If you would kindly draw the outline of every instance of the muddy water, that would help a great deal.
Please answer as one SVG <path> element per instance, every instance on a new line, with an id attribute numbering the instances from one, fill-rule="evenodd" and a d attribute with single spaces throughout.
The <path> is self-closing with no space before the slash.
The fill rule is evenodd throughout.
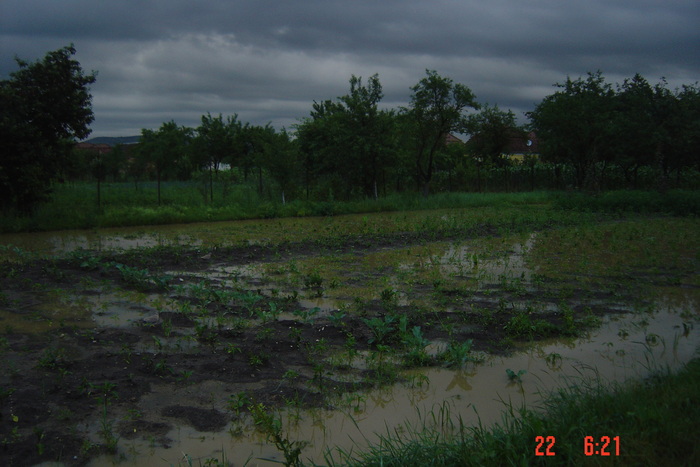
<path id="1" fill-rule="evenodd" d="M 111 250 L 122 250 L 147 247 L 177 245 L 199 246 L 204 245 L 217 245 L 264 242 L 273 239 L 264 237 L 264 232 L 276 231 L 280 220 L 256 220 L 247 221 L 165 225 L 161 226 L 110 228 L 95 230 L 75 230 L 13 234 L 0 234 L 0 244 L 42 255 L 53 255 L 67 253 L 81 248 L 100 251 Z M 12 252 L 5 252 L 5 257 L 11 257 Z"/>
<path id="2" fill-rule="evenodd" d="M 697 327 L 697 315 L 700 308 L 700 291 L 696 288 L 669 287 L 657 290 L 657 299 L 647 307 L 654 313 L 628 313 L 605 317 L 602 327 L 582 338 L 544 342 L 527 346 L 512 357 L 483 356 L 485 361 L 455 371 L 440 369 L 413 370 L 404 374 L 406 382 L 372 392 L 346 395 L 335 403 L 337 410 L 287 411 L 283 413 L 285 431 L 290 439 L 309 442 L 301 457 L 323 463 L 323 454 L 329 449 L 357 450 L 378 439 L 376 434 L 430 422 L 446 403 L 452 420 L 460 417 L 468 424 L 498 422 L 507 403 L 537 408 L 541 403 L 541 393 L 582 380 L 622 381 L 645 376 L 654 367 L 677 366 L 689 360 L 700 346 L 700 333 Z M 442 243 L 428 245 L 424 251 L 417 247 L 367 254 L 364 261 L 370 266 L 396 264 L 397 277 L 388 277 L 386 285 L 400 289 L 402 281 L 398 273 L 417 274 L 438 271 L 441 276 L 461 280 L 472 278 L 484 283 L 520 279 L 529 288 L 534 277 L 526 258 L 538 239 L 536 235 L 513 240 L 489 239 L 464 245 Z M 201 245 L 258 241 L 267 241 L 266 229 L 280 222 L 263 223 L 257 221 L 151 228 L 146 232 L 140 228 L 106 230 L 95 232 L 73 232 L 0 237 L 0 244 L 10 244 L 42 254 L 55 254 L 81 248 L 105 250 L 176 244 Z M 273 465 L 271 460 L 282 460 L 281 454 L 256 431 L 251 420 L 246 418 L 230 424 L 222 433 L 202 433 L 184 425 L 168 433 L 170 449 L 155 448 L 146 440 L 121 440 L 119 450 L 130 465 L 188 465 L 188 455 L 195 466 L 211 457 L 220 459 L 224 456 L 235 465 Z M 58 322 L 101 327 L 131 326 L 150 319 L 160 311 L 169 309 L 166 298 L 128 293 L 94 293 L 77 302 L 61 297 L 27 297 L 20 321 L 11 323 L 12 327 L 23 332 L 40 332 L 55 327 Z M 205 278 L 230 287 L 231 276 L 260 290 L 263 264 L 243 267 L 208 271 Z M 300 305 L 325 311 L 340 308 L 342 299 L 326 295 L 316 298 L 303 297 Z M 98 442 L 99 422 L 82 427 Z M 121 463 L 118 459 L 100 458 L 91 465 Z M 519 382 L 509 380 L 506 369 L 522 375 Z M 434 353 L 444 343 L 434 342 L 431 347 Z M 275 285 L 266 288 L 262 285 L 263 292 L 272 294 Z M 164 339 L 162 345 L 181 345 L 180 341 L 171 343 Z M 395 259 L 411 257 L 410 262 Z"/>
<path id="3" fill-rule="evenodd" d="M 693 357 L 700 345 L 700 332 L 692 323 L 691 310 L 697 310 L 699 294 L 681 293 L 674 296 L 663 296 L 655 302 L 656 313 L 629 313 L 606 318 L 600 328 L 582 338 L 536 343 L 509 357 L 488 357 L 480 364 L 470 364 L 457 371 L 436 368 L 406 371 L 404 383 L 366 393 L 348 394 L 336 403 L 338 410 L 285 411 L 282 415 L 288 439 L 310 442 L 303 452 L 303 458 L 319 463 L 329 450 L 355 451 L 378 441 L 378 434 L 409 432 L 411 427 L 437 423 L 448 427 L 447 419 L 455 421 L 460 417 L 468 425 L 489 425 L 500 421 L 507 404 L 537 408 L 542 404 L 541 394 L 559 387 L 585 382 L 609 382 L 640 378 L 659 368 L 676 368 Z M 171 449 L 152 448 L 146 442 L 126 441 L 121 446 L 131 465 L 187 465 L 183 453 L 194 459 L 225 458 L 237 465 L 274 465 L 273 461 L 284 460 L 283 456 L 255 430 L 250 419 L 233 423 L 223 433 L 200 433 L 189 427 L 178 428 L 167 435 L 172 440 Z M 521 382 L 508 380 L 507 369 L 521 374 Z M 110 458 L 101 458 L 91 465 L 104 465 Z"/>

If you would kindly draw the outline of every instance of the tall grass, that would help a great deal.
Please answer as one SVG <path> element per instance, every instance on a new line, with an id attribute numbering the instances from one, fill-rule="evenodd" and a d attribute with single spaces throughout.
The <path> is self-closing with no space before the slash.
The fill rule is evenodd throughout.
<path id="1" fill-rule="evenodd" d="M 600 193 L 596 195 L 592 195 L 576 192 L 564 193 L 560 192 L 552 194 L 554 205 L 563 209 L 569 209 L 585 211 L 629 213 L 664 213 L 683 216 L 700 216 L 700 191 L 682 190 L 674 190 L 663 193 L 651 191 L 627 190 L 619 190 Z"/>
<path id="2" fill-rule="evenodd" d="M 24 217 L 7 214 L 0 216 L 0 232 L 13 232 L 199 222 L 284 217 L 328 216 L 344 214 L 452 208 L 492 207 L 497 208 L 537 206 L 547 208 L 577 211 L 615 213 L 667 213 L 677 215 L 700 215 L 700 191 L 672 191 L 665 194 L 640 191 L 616 191 L 593 195 L 542 191 L 511 193 L 440 193 L 427 197 L 412 193 L 396 193 L 377 199 L 362 199 L 351 201 L 326 201 L 294 200 L 283 204 L 260 195 L 252 185 L 219 182 L 214 184 L 214 202 L 208 201 L 208 192 L 199 181 L 185 182 L 164 182 L 161 187 L 161 204 L 157 203 L 157 191 L 155 182 L 141 182 L 136 189 L 131 183 L 104 183 L 101 192 L 101 206 L 97 205 L 96 185 L 88 183 L 63 184 L 55 186 L 53 199 L 36 210 L 32 216 Z"/>
<path id="3" fill-rule="evenodd" d="M 543 412 L 507 406 L 502 422 L 490 428 L 465 426 L 460 422 L 449 422 L 442 407 L 439 414 L 420 427 L 405 427 L 383 437 L 380 442 L 359 455 L 341 451 L 334 457 L 329 453 L 326 460 L 331 464 L 357 466 L 504 466 L 527 465 L 636 465 L 644 466 L 679 465 L 700 465 L 700 427 L 697 422 L 700 416 L 700 359 L 695 359 L 676 375 L 667 370 L 640 382 L 606 385 L 598 381 L 585 381 L 554 393 L 544 403 Z M 584 440 L 588 435 L 600 442 L 602 436 L 620 437 L 620 455 L 616 457 L 614 442 L 607 448 L 611 456 L 584 455 Z M 553 456 L 536 456 L 536 436 L 554 436 Z"/>

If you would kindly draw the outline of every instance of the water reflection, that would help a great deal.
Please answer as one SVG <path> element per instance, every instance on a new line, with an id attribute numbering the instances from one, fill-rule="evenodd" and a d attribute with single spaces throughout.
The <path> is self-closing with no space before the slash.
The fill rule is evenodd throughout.
<path id="1" fill-rule="evenodd" d="M 552 340 L 529 345 L 515 355 L 506 357 L 491 356 L 481 363 L 470 363 L 458 370 L 435 368 L 404 371 L 404 383 L 363 393 L 348 394 L 336 404 L 339 410 L 290 411 L 282 418 L 290 440 L 305 440 L 310 442 L 302 457 L 321 463 L 326 450 L 338 447 L 346 451 L 361 449 L 368 444 L 378 442 L 378 435 L 427 422 L 434 423 L 439 417 L 448 416 L 456 423 L 459 416 L 464 423 L 489 425 L 500 421 L 504 410 L 510 405 L 536 408 L 542 405 L 542 395 L 556 388 L 588 381 L 614 382 L 643 377 L 657 368 L 677 368 L 695 355 L 700 345 L 700 335 L 685 307 L 673 307 L 665 296 L 657 301 L 659 311 L 651 313 L 629 313 L 607 318 L 599 329 L 581 338 Z M 259 438 L 249 422 L 242 430 L 244 438 L 232 437 L 226 432 L 215 435 L 194 432 L 191 428 L 179 428 L 168 436 L 175 441 L 170 449 L 152 449 L 148 455 L 139 446 L 139 456 L 130 460 L 136 465 L 147 465 L 164 460 L 176 465 L 183 452 L 212 458 L 223 448 L 227 458 L 236 465 L 273 465 L 258 458 L 280 459 L 281 455 Z M 679 303 L 696 303 L 697 293 L 691 293 Z M 522 374 L 519 381 L 509 380 L 506 370 Z"/>

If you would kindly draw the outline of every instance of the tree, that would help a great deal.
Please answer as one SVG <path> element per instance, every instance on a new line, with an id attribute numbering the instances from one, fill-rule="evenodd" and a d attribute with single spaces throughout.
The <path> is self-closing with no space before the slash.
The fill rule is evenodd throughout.
<path id="1" fill-rule="evenodd" d="M 469 108 L 478 109 L 479 107 L 471 90 L 462 84 L 455 83 L 449 78 L 443 78 L 433 70 L 426 70 L 427 76 L 420 80 L 418 84 L 411 88 L 413 92 L 409 106 L 405 111 L 408 130 L 407 137 L 411 139 L 415 153 L 416 176 L 425 197 L 429 194 L 431 180 L 433 175 L 434 161 L 436 155 L 445 145 L 445 138 L 448 133 L 462 131 L 466 125 L 466 117 L 465 113 Z"/>
<path id="2" fill-rule="evenodd" d="M 10 79 L 0 81 L 0 139 L 3 143 L 3 155 L 0 161 L 0 206 L 3 210 L 12 209 L 22 213 L 28 213 L 40 202 L 47 200 L 50 194 L 50 183 L 60 177 L 76 139 L 85 139 L 90 133 L 89 125 L 94 119 L 88 86 L 96 81 L 96 72 L 85 75 L 78 61 L 71 58 L 77 51 L 71 46 L 47 53 L 43 60 L 32 63 L 16 58 L 19 70 L 10 74 Z"/>
<path id="3" fill-rule="evenodd" d="M 568 77 L 564 84 L 557 84 L 560 90 L 544 98 L 542 102 L 536 106 L 535 110 L 527 113 L 531 121 L 531 127 L 537 133 L 543 157 L 551 161 L 570 163 L 574 168 L 577 188 L 588 188 L 599 190 L 601 173 L 597 171 L 597 164 L 606 160 L 611 156 L 615 137 L 614 92 L 611 85 L 606 83 L 601 71 L 595 73 L 588 73 L 588 77 L 572 80 Z"/>
<path id="4" fill-rule="evenodd" d="M 395 149 L 393 138 L 394 133 L 394 116 L 392 112 L 378 109 L 378 105 L 383 97 L 382 87 L 377 74 L 370 77 L 366 85 L 362 85 L 362 78 L 352 75 L 350 82 L 350 93 L 338 99 L 344 104 L 343 118 L 343 127 L 342 144 L 345 150 L 346 165 L 349 171 L 344 173 L 354 173 L 357 181 L 366 194 L 378 199 L 378 183 L 383 171 L 389 169 Z"/>
<path id="5" fill-rule="evenodd" d="M 218 172 L 220 164 L 225 160 L 232 161 L 236 159 L 240 151 L 238 147 L 237 140 L 242 129 L 242 125 L 237 119 L 237 115 L 230 116 L 224 121 L 221 114 L 217 117 L 212 117 L 209 113 L 201 118 L 202 124 L 195 130 L 197 134 L 195 141 L 196 152 L 197 154 L 196 161 L 200 166 L 208 168 L 209 176 L 210 200 L 213 203 L 213 182 L 214 174 Z"/>
<path id="6" fill-rule="evenodd" d="M 156 174 L 157 186 L 158 205 L 161 205 L 161 182 L 163 178 L 171 176 L 183 176 L 191 171 L 189 153 L 193 129 L 179 126 L 173 121 L 163 123 L 157 131 L 142 129 L 138 151 L 141 159 L 146 162 L 146 166 L 152 168 Z"/>
<path id="7" fill-rule="evenodd" d="M 297 146 L 290 138 L 288 134 L 284 129 L 280 132 L 275 132 L 271 126 L 265 126 L 263 134 L 267 136 L 263 141 L 263 148 L 260 159 L 260 164 L 278 184 L 281 191 L 281 196 L 282 204 L 286 203 L 287 196 L 296 184 L 299 170 L 299 163 Z"/>
<path id="8" fill-rule="evenodd" d="M 487 104 L 477 113 L 471 115 L 467 118 L 466 129 L 472 136 L 468 143 L 468 148 L 472 155 L 476 156 L 478 190 L 481 191 L 481 167 L 485 163 L 504 169 L 504 175 L 508 178 L 509 159 L 503 157 L 513 137 L 524 137 L 524 131 L 516 126 L 515 116 L 512 111 L 502 111 L 496 106 L 491 106 Z"/>
<path id="9" fill-rule="evenodd" d="M 627 181 L 636 186 L 638 169 L 642 166 L 653 164 L 659 142 L 660 131 L 659 123 L 656 119 L 654 110 L 655 90 L 641 75 L 637 74 L 632 79 L 625 79 L 622 85 L 618 87 L 615 106 L 617 117 L 615 121 L 617 136 L 614 147 L 615 155 L 615 160 L 623 170 Z"/>
<path id="10" fill-rule="evenodd" d="M 390 169 L 396 152 L 395 119 L 393 112 L 379 109 L 378 105 L 383 96 L 382 86 L 376 73 L 363 85 L 361 77 L 352 76 L 350 80 L 350 92 L 334 101 L 327 100 L 320 103 L 314 102 L 311 117 L 304 120 L 297 128 L 297 134 L 302 150 L 306 155 L 307 178 L 316 175 L 324 175 L 331 179 L 331 185 L 338 185 L 335 181 L 341 180 L 347 198 L 357 189 L 367 196 L 378 197 L 378 186 L 385 172 Z"/>
<path id="11" fill-rule="evenodd" d="M 698 154 L 698 147 L 700 147 L 700 86 L 696 83 L 692 85 L 683 85 L 680 90 L 676 95 L 679 105 L 679 109 L 678 116 L 682 123 L 679 126 L 680 135 L 675 141 L 672 164 L 677 171 L 677 178 L 680 178 L 680 172 L 683 167 L 694 167 L 700 170 L 700 154 Z"/>

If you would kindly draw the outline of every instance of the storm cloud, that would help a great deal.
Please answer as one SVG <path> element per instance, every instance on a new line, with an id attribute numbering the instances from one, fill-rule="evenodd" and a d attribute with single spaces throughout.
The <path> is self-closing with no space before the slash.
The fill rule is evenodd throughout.
<path id="1" fill-rule="evenodd" d="M 552 91 L 555 83 L 600 69 L 611 83 L 640 73 L 653 83 L 665 76 L 671 88 L 700 80 L 700 3 L 696 0 L 611 0 L 453 1 L 384 0 L 360 1 L 303 0 L 295 1 L 193 1 L 175 0 L 96 2 L 85 0 L 3 0 L 0 4 L 0 74 L 3 78 L 16 69 L 14 55 L 28 61 L 39 59 L 47 52 L 73 43 L 78 51 L 76 57 L 86 71 L 98 71 L 97 81 L 92 87 L 94 113 L 93 136 L 133 135 L 172 119 L 182 125 L 197 126 L 202 113 L 238 114 L 243 121 L 289 127 L 308 114 L 314 100 L 332 99 L 347 92 L 350 75 L 368 77 L 377 72 L 385 92 L 384 107 L 407 105 L 411 88 L 430 68 L 472 88 L 479 101 L 513 110 L 519 117 Z"/>

